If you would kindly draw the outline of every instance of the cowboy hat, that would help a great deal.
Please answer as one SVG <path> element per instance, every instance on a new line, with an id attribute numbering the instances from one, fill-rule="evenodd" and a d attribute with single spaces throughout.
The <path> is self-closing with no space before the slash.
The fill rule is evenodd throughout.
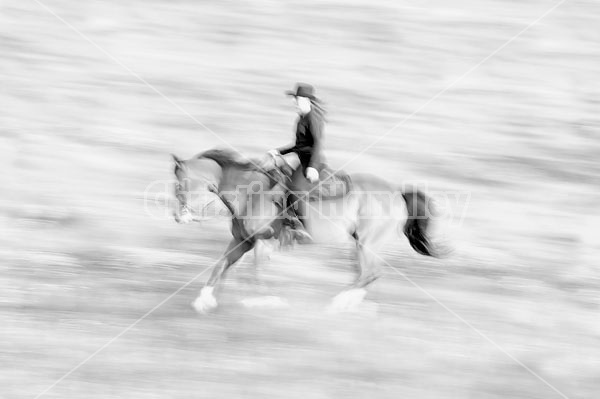
<path id="1" fill-rule="evenodd" d="M 316 99 L 315 95 L 314 94 L 314 87 L 308 84 L 304 83 L 297 83 L 296 86 L 295 90 L 289 90 L 284 93 L 287 95 L 289 95 L 297 97 L 306 97 L 312 100 Z"/>

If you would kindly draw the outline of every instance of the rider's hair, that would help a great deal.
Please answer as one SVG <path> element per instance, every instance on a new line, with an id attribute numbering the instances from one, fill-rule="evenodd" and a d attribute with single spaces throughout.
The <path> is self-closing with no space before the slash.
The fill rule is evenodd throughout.
<path id="1" fill-rule="evenodd" d="M 314 98 L 315 99 L 311 99 L 312 108 L 312 112 L 313 110 L 315 116 L 322 122 L 326 122 L 327 121 L 326 117 L 327 111 L 324 104 L 320 99 Z"/>

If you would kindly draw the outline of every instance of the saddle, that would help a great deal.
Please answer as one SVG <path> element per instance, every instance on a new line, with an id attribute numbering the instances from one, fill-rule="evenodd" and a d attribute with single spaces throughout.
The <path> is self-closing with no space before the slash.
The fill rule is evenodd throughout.
<path id="1" fill-rule="evenodd" d="M 306 189 L 309 191 L 309 201 L 316 201 L 336 199 L 341 198 L 348 194 L 352 188 L 352 184 L 350 176 L 346 172 L 340 171 L 336 171 L 327 167 L 323 167 L 320 172 L 320 179 L 318 183 L 310 186 Z M 269 172 L 269 177 L 284 187 L 289 187 L 291 184 L 291 177 L 294 170 L 287 164 L 276 167 Z"/>
<path id="2" fill-rule="evenodd" d="M 312 188 L 309 194 L 309 201 L 315 201 L 328 200 L 342 198 L 350 192 L 352 187 L 350 176 L 346 172 L 340 171 L 336 171 L 330 168 L 326 167 L 320 171 L 320 180 L 316 186 Z"/>
<path id="3" fill-rule="evenodd" d="M 352 184 L 350 176 L 344 172 L 336 172 L 330 168 L 324 167 L 320 173 L 320 181 L 307 187 L 309 202 L 335 199 L 342 198 L 352 190 Z M 273 196 L 273 201 L 282 209 L 286 210 L 290 206 L 286 187 L 290 186 L 292 182 L 292 177 L 294 170 L 289 164 L 285 163 L 282 165 L 277 165 L 267 174 L 275 184 L 281 188 L 281 194 Z M 293 247 L 294 239 L 294 230 L 289 225 L 283 224 L 275 236 L 280 242 L 280 248 L 284 249 Z"/>

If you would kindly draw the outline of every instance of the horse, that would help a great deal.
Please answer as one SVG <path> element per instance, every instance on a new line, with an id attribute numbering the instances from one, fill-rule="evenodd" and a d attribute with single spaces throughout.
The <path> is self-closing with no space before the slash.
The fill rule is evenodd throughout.
<path id="1" fill-rule="evenodd" d="M 285 222 L 286 194 L 284 166 L 274 158 L 272 167 L 264 169 L 256 162 L 242 160 L 233 150 L 213 149 L 198 154 L 184 161 L 173 154 L 176 198 L 173 216 L 178 223 L 187 223 L 202 219 L 202 206 L 208 202 L 207 196 L 217 197 L 227 208 L 231 217 L 231 232 L 233 237 L 221 259 L 216 263 L 209 278 L 193 303 L 193 307 L 202 314 L 217 307 L 215 288 L 228 270 L 246 253 L 256 247 L 258 241 L 285 237 L 287 232 Z M 376 176 L 365 174 L 353 174 L 348 176 L 352 186 L 344 195 L 313 201 L 304 196 L 302 214 L 305 226 L 316 243 L 340 243 L 354 240 L 358 257 L 358 272 L 354 283 L 334 297 L 330 308 L 336 311 L 343 311 L 352 309 L 362 302 L 367 293 L 366 288 L 380 276 L 380 252 L 392 234 L 401 228 L 413 249 L 424 256 L 437 256 L 435 246 L 430 238 L 431 221 L 433 212 L 431 199 L 418 189 L 403 189 Z M 319 190 L 318 184 L 310 190 Z"/>

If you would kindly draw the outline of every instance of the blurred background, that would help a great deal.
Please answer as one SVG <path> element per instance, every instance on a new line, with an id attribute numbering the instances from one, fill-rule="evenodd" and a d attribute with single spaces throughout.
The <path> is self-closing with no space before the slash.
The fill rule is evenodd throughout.
<path id="1" fill-rule="evenodd" d="M 600 388 L 600 279 L 596 266 L 600 247 L 598 228 L 599 123 L 600 2 L 568 0 L 411 117 L 407 117 L 554 6 L 557 1 L 442 0 L 310 1 L 114 1 L 10 0 L 0 3 L 0 140 L 3 188 L 0 197 L 0 397 L 5 398 L 91 398 L 212 398 L 217 397 L 272 398 L 501 398 L 593 398 Z M 415 285 L 387 266 L 358 312 L 333 316 L 323 312 L 330 299 L 354 278 L 352 245 L 300 247 L 289 253 L 275 253 L 259 271 L 260 287 L 252 282 L 252 255 L 245 257 L 226 277 L 217 312 L 201 317 L 189 306 L 208 275 L 202 275 L 45 393 L 48 387 L 214 262 L 229 242 L 229 223 L 224 219 L 183 226 L 147 213 L 143 196 L 154 181 L 172 179 L 171 152 L 185 158 L 215 146 L 227 147 L 212 131 L 247 156 L 256 157 L 293 139 L 294 108 L 282 93 L 299 81 L 312 83 L 329 110 L 325 150 L 332 167 L 344 166 L 348 172 L 370 172 L 399 183 L 416 182 L 432 191 L 470 194 L 447 208 L 460 216 L 453 226 L 454 256 L 439 261 L 417 255 L 402 236 L 388 247 L 383 257 Z M 265 291 L 289 301 L 289 309 L 258 309 L 241 306 L 240 301 Z M 367 152 L 360 151 L 388 132 Z"/>

